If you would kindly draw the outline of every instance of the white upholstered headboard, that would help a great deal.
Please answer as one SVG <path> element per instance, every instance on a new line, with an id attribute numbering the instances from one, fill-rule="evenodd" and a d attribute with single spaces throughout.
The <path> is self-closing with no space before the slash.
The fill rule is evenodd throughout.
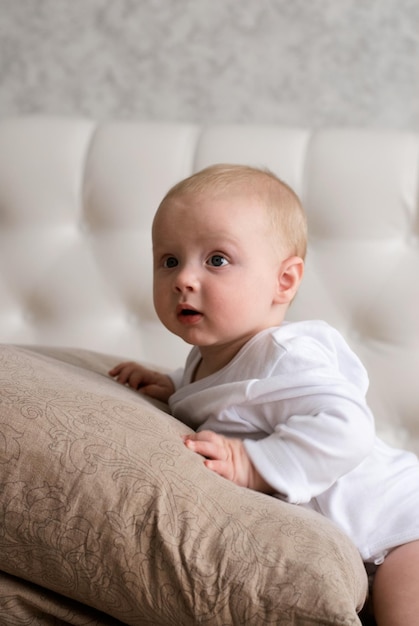
<path id="1" fill-rule="evenodd" d="M 171 185 L 192 172 L 214 162 L 238 162 L 268 167 L 294 187 L 301 197 L 309 217 L 310 240 L 305 279 L 300 293 L 290 311 L 290 318 L 322 318 L 339 328 L 369 369 L 371 382 L 370 401 L 382 436 L 419 452 L 419 223 L 418 212 L 419 134 L 351 129 L 312 130 L 274 126 L 201 126 L 193 124 L 124 122 L 101 123 L 85 119 L 30 117 L 0 121 L 0 338 L 1 342 L 85 347 L 170 367 L 180 365 L 189 349 L 160 326 L 152 307 L 150 225 L 158 202 Z"/>

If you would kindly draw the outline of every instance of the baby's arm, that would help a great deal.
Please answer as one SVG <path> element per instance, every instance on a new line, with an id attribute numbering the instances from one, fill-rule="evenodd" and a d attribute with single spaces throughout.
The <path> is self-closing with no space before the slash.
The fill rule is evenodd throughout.
<path id="1" fill-rule="evenodd" d="M 170 396 L 174 393 L 175 389 L 172 379 L 167 375 L 147 368 L 135 362 L 124 362 L 117 365 L 108 372 L 110 376 L 116 378 L 117 382 L 123 385 L 127 385 L 143 393 L 161 401 L 167 402 Z"/>
<path id="2" fill-rule="evenodd" d="M 206 458 L 205 465 L 214 472 L 240 486 L 244 486 L 257 491 L 270 494 L 274 493 L 274 489 L 267 483 L 258 472 L 251 461 L 246 451 L 242 441 L 238 439 L 227 438 L 212 431 L 205 430 L 184 437 L 185 445 L 190 449 Z"/>

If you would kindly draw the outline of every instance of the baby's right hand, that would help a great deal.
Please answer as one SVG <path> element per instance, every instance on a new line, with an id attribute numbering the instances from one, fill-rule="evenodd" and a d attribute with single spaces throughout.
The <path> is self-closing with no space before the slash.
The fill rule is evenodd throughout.
<path id="1" fill-rule="evenodd" d="M 135 362 L 124 362 L 117 365 L 109 371 L 109 375 L 117 380 L 117 382 L 123 385 L 127 385 L 143 393 L 166 403 L 175 390 L 172 379 L 168 375 L 151 370 Z"/>

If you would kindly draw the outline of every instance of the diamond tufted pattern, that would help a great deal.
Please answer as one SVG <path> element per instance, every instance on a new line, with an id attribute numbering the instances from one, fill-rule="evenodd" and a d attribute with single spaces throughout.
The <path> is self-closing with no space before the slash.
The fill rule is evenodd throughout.
<path id="1" fill-rule="evenodd" d="M 0 342 L 84 347 L 171 367 L 180 365 L 189 349 L 160 326 L 152 306 L 150 227 L 154 212 L 163 194 L 175 182 L 194 171 L 214 162 L 238 162 L 269 167 L 296 189 L 303 201 L 309 217 L 310 240 L 305 281 L 290 311 L 290 319 L 323 318 L 338 328 L 363 360 L 371 376 L 370 403 L 375 412 L 380 433 L 386 440 L 419 452 L 419 229 L 418 206 L 419 135 L 397 132 L 344 129 L 313 130 L 272 126 L 200 126 L 192 124 L 126 122 L 98 122 L 86 119 L 27 117 L 0 121 Z"/>

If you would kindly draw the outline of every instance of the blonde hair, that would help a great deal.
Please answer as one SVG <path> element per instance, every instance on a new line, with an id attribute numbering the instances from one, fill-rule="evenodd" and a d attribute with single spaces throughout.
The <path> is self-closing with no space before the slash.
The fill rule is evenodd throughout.
<path id="1" fill-rule="evenodd" d="M 245 194 L 250 194 L 259 198 L 266 208 L 271 221 L 274 234 L 278 237 L 278 242 L 282 247 L 285 243 L 289 249 L 290 254 L 305 258 L 307 245 L 307 225 L 305 213 L 297 194 L 271 171 L 243 165 L 225 164 L 217 164 L 208 167 L 180 181 L 169 190 L 160 203 L 159 208 L 167 201 L 183 195 L 190 194 L 210 193 L 214 195 L 231 191 L 240 191 Z"/>

